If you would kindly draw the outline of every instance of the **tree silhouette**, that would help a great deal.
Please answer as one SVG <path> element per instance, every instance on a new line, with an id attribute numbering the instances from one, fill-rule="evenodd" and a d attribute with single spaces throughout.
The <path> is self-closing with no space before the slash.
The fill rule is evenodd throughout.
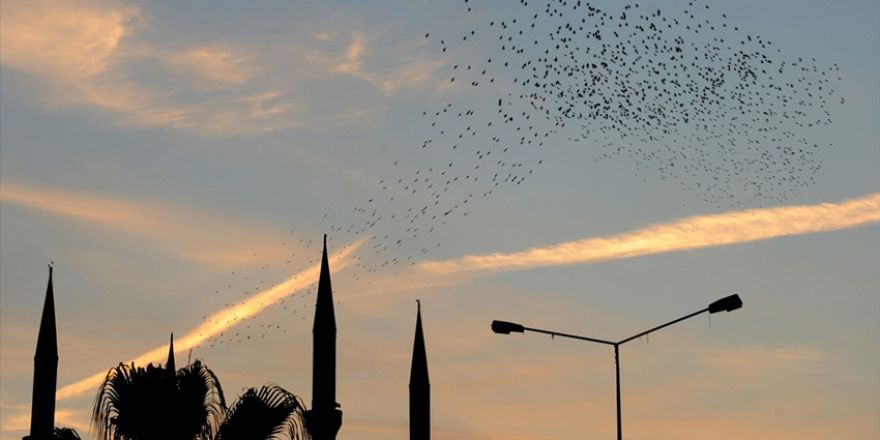
<path id="1" fill-rule="evenodd" d="M 61 427 L 55 427 L 52 436 L 52 440 L 81 440 L 81 438 L 75 430 L 71 428 Z"/>
<path id="2" fill-rule="evenodd" d="M 236 400 L 228 410 L 225 419 L 218 432 L 217 440 L 280 440 L 285 439 L 296 440 L 308 438 L 303 422 L 303 403 L 297 396 L 275 384 L 268 384 L 258 388 L 249 388 Z"/>
<path id="3" fill-rule="evenodd" d="M 98 392 L 91 421 L 96 428 L 96 437 L 101 440 L 212 440 L 225 416 L 225 400 L 219 380 L 211 370 L 198 360 L 176 371 L 150 364 L 145 368 L 121 364 L 110 370 Z"/>
<path id="4" fill-rule="evenodd" d="M 304 406 L 300 398 L 275 384 L 266 384 L 259 388 L 249 388 L 227 409 L 221 384 L 215 374 L 197 359 L 191 364 L 176 371 L 171 370 L 173 361 L 164 367 L 150 364 L 145 367 L 121 364 L 109 371 L 98 392 L 92 416 L 92 422 L 98 440 L 305 440 L 309 438 L 303 423 Z M 56 428 L 56 438 L 67 440 L 79 440 L 74 430 L 65 437 L 58 437 L 59 428 Z"/>

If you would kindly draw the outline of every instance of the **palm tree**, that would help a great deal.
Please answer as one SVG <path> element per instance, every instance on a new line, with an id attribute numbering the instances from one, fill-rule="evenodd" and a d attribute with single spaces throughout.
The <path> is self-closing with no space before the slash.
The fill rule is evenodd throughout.
<path id="1" fill-rule="evenodd" d="M 172 357 L 166 367 L 149 365 L 145 368 L 121 364 L 110 370 L 97 395 L 92 417 L 92 422 L 96 429 L 97 438 L 101 440 L 212 440 L 225 415 L 225 400 L 219 380 L 212 371 L 198 360 L 175 372 Z"/>
<path id="2" fill-rule="evenodd" d="M 78 435 L 77 431 L 71 428 L 61 427 L 55 427 L 52 436 L 52 440 L 81 440 L 80 436 Z"/>
<path id="3" fill-rule="evenodd" d="M 218 430 L 217 440 L 280 440 L 285 439 L 296 440 L 309 438 L 303 424 L 303 403 L 297 396 L 275 384 L 268 384 L 258 388 L 249 388 L 239 397 L 227 411 L 225 420 Z"/>
<path id="4" fill-rule="evenodd" d="M 98 393 L 93 411 L 92 420 L 98 440 L 308 440 L 309 436 L 304 427 L 303 417 L 304 406 L 300 398 L 275 384 L 267 384 L 258 389 L 250 388 L 227 410 L 223 391 L 217 376 L 199 360 L 179 370 L 175 370 L 173 338 L 172 333 L 167 364 L 163 367 L 148 364 L 146 368 L 120 364 L 109 371 Z"/>

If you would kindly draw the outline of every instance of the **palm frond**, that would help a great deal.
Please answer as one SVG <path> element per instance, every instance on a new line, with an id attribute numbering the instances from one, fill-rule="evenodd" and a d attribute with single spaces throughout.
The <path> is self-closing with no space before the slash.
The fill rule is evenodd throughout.
<path id="1" fill-rule="evenodd" d="M 71 428 L 63 427 L 55 427 L 52 436 L 52 440 L 81 440 L 81 438 L 78 434 L 77 431 Z"/>
<path id="2" fill-rule="evenodd" d="M 196 361 L 177 371 L 178 399 L 176 403 L 179 413 L 184 414 L 188 412 L 197 411 L 192 416 L 181 420 L 181 423 L 190 425 L 182 428 L 187 432 L 197 432 L 196 438 L 202 440 L 210 440 L 214 438 L 217 431 L 224 418 L 226 410 L 225 398 L 219 380 L 211 370 L 202 364 L 200 360 Z"/>
<path id="3" fill-rule="evenodd" d="M 218 440 L 298 440 L 309 438 L 302 421 L 303 417 L 303 402 L 298 397 L 278 385 L 269 383 L 259 388 L 249 388 L 228 408 L 226 418 L 218 433 Z"/>
<path id="4" fill-rule="evenodd" d="M 98 392 L 92 416 L 92 424 L 98 440 L 211 440 L 225 415 L 225 400 L 219 381 L 212 371 L 197 361 L 175 372 L 170 372 L 163 367 L 150 364 L 145 368 L 121 364 L 109 371 Z"/>

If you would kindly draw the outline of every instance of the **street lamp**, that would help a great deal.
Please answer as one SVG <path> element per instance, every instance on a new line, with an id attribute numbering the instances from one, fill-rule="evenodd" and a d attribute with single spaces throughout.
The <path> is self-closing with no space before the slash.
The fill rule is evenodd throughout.
<path id="1" fill-rule="evenodd" d="M 730 312 L 741 308 L 743 304 L 739 296 L 735 294 L 712 302 L 708 307 L 624 339 L 617 342 L 545 330 L 527 327 L 520 324 L 497 320 L 493 321 L 491 327 L 494 332 L 499 334 L 522 333 L 526 331 L 548 334 L 554 337 L 558 336 L 613 346 L 615 358 L 616 384 L 617 422 L 617 440 L 622 440 L 620 380 L 619 346 L 623 344 L 674 324 L 706 312 L 712 314 L 720 312 Z"/>

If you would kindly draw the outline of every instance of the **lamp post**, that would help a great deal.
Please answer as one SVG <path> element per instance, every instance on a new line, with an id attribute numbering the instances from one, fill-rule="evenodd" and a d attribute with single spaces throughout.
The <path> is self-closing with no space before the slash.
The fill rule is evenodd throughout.
<path id="1" fill-rule="evenodd" d="M 711 303 L 708 307 L 634 335 L 616 342 L 600 339 L 526 327 L 520 324 L 496 320 L 492 322 L 491 327 L 494 332 L 499 334 L 522 333 L 526 331 L 548 334 L 554 337 L 563 337 L 613 346 L 615 361 L 616 385 L 617 427 L 617 439 L 622 440 L 621 406 L 620 387 L 620 372 L 619 347 L 623 344 L 674 324 L 707 312 L 711 314 L 736 310 L 742 307 L 742 301 L 738 295 L 734 294 Z"/>

